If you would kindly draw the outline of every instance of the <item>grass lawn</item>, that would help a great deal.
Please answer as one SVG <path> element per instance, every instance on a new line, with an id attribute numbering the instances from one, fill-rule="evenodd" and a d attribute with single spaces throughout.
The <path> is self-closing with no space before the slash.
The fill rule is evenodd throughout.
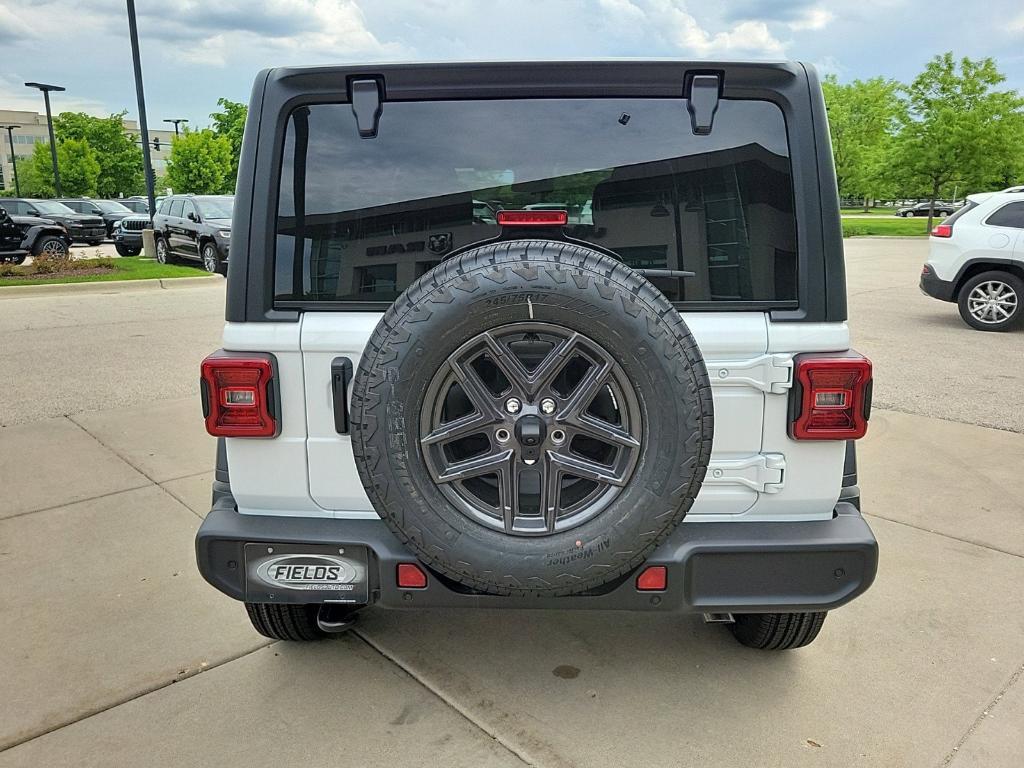
<path id="1" fill-rule="evenodd" d="M 203 269 L 184 265 L 162 265 L 154 261 L 143 260 L 138 258 L 117 258 L 115 259 L 82 259 L 74 262 L 76 269 L 87 270 L 95 270 L 86 274 L 64 273 L 45 274 L 41 275 L 31 274 L 32 267 L 14 267 L 16 276 L 0 276 L 0 287 L 11 286 L 104 281 L 112 281 L 203 276 L 207 274 Z M 29 274 L 23 277 L 16 275 L 23 270 Z M 111 265 L 113 269 L 103 269 L 101 265 Z"/>
<path id="2" fill-rule="evenodd" d="M 841 215 L 868 215 L 891 216 L 895 215 L 895 208 L 876 207 L 878 208 L 869 208 L 868 211 L 864 211 L 863 208 L 841 208 Z"/>
<path id="3" fill-rule="evenodd" d="M 850 218 L 843 217 L 842 221 L 843 237 L 873 236 L 927 236 L 929 231 L 927 227 L 927 218 L 911 218 L 907 219 L 894 217 L 886 219 Z M 941 221 L 941 217 L 936 217 L 934 223 Z"/>

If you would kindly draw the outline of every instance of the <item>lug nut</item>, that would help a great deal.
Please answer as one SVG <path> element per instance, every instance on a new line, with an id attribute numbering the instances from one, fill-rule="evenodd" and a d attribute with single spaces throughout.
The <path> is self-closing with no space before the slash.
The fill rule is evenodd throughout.
<path id="1" fill-rule="evenodd" d="M 545 398 L 540 402 L 541 411 L 545 414 L 552 414 L 556 408 L 556 404 L 553 398 Z"/>
<path id="2" fill-rule="evenodd" d="M 517 413 L 521 410 L 522 404 L 518 398 L 512 397 L 507 400 L 505 404 L 505 408 L 508 413 L 513 414 Z"/>

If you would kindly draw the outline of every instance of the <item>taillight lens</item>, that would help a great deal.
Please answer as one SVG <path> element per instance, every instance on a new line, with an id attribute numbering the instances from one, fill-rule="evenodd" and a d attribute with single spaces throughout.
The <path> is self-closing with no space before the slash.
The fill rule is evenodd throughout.
<path id="1" fill-rule="evenodd" d="M 934 227 L 931 232 L 931 235 L 935 237 L 946 238 L 951 237 L 953 228 L 951 224 L 939 224 Z"/>
<path id="2" fill-rule="evenodd" d="M 790 435 L 797 440 L 825 440 L 858 439 L 866 433 L 871 401 L 872 369 L 870 359 L 854 353 L 844 356 L 820 355 L 814 354 L 797 356 L 794 361 L 795 371 L 794 404 Z"/>
<path id="3" fill-rule="evenodd" d="M 497 223 L 501 226 L 513 226 L 520 227 L 524 226 L 549 227 L 565 226 L 568 222 L 568 215 L 566 210 L 502 210 L 497 213 Z"/>
<path id="4" fill-rule="evenodd" d="M 208 433 L 217 437 L 274 437 L 279 432 L 274 401 L 274 361 L 272 356 L 263 354 L 233 353 L 221 350 L 206 358 L 201 365 L 201 387 L 205 422 Z"/>

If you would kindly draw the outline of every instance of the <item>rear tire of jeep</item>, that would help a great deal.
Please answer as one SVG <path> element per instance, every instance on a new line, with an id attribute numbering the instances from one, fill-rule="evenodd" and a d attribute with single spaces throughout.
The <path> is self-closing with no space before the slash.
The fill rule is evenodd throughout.
<path id="1" fill-rule="evenodd" d="M 713 411 L 710 383 L 696 342 L 671 302 L 643 277 L 610 256 L 572 242 L 517 240 L 482 245 L 443 262 L 411 285 L 388 310 L 372 334 L 355 375 L 352 398 L 352 445 L 360 478 L 375 509 L 396 536 L 430 568 L 478 593 L 537 597 L 578 594 L 627 577 L 676 529 L 695 499 L 705 475 L 712 445 Z"/>
<path id="2" fill-rule="evenodd" d="M 322 639 L 328 636 L 319 627 L 317 621 L 319 606 L 315 604 L 305 605 L 250 603 L 246 602 L 245 607 L 250 620 L 257 632 L 271 639 L 290 641 L 313 641 Z"/>
<path id="3" fill-rule="evenodd" d="M 735 622 L 729 626 L 735 638 L 744 646 L 761 650 L 787 650 L 803 647 L 810 644 L 818 636 L 828 612 L 806 612 L 801 613 L 739 614 L 734 616 Z"/>

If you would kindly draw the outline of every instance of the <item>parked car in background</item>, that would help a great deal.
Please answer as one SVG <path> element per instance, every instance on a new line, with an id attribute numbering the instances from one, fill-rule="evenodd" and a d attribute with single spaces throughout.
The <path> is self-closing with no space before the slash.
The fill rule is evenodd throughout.
<path id="1" fill-rule="evenodd" d="M 8 201 L 1 201 L 0 206 L 0 262 L 20 264 L 29 256 L 50 255 L 62 255 L 67 253 L 71 244 L 71 240 L 64 226 L 51 220 L 33 216 L 10 215 L 6 208 Z"/>
<path id="2" fill-rule="evenodd" d="M 145 198 L 137 198 L 134 197 L 121 199 L 117 201 L 135 213 L 148 214 L 149 210 L 148 203 Z"/>
<path id="3" fill-rule="evenodd" d="M 944 301 L 957 302 L 962 319 L 972 328 L 988 331 L 1002 331 L 1022 326 L 1024 320 L 1024 191 L 971 194 L 962 208 L 931 231 L 929 257 L 922 270 L 919 287 L 927 294 Z"/>
<path id="4" fill-rule="evenodd" d="M 233 196 L 225 195 L 213 196 L 173 195 L 162 200 L 153 219 L 157 262 L 170 263 L 179 258 L 200 261 L 208 272 L 226 275 L 230 242 Z"/>
<path id="5" fill-rule="evenodd" d="M 911 217 L 928 216 L 931 205 L 929 202 L 925 202 L 897 208 L 895 215 L 902 217 Z M 936 201 L 934 205 L 934 213 L 937 215 L 948 216 L 953 214 L 956 209 L 953 205 L 946 203 Z"/>
<path id="6" fill-rule="evenodd" d="M 107 236 L 106 226 L 103 218 L 96 215 L 80 214 L 58 201 L 26 198 L 10 198 L 3 201 L 4 206 L 10 215 L 27 216 L 46 218 L 64 226 L 74 242 L 84 242 L 94 246 L 100 244 Z"/>
<path id="7" fill-rule="evenodd" d="M 138 215 L 133 214 L 122 218 L 115 227 L 112 235 L 117 253 L 125 257 L 131 257 L 139 255 L 143 248 L 143 241 L 142 236 L 143 230 L 150 226 L 150 219 L 148 214 Z"/>
<path id="8" fill-rule="evenodd" d="M 115 225 L 123 218 L 131 214 L 131 210 L 119 202 L 108 200 L 96 200 L 85 198 L 64 198 L 57 200 L 78 213 L 100 216 L 104 220 L 107 238 L 111 237 Z"/>

